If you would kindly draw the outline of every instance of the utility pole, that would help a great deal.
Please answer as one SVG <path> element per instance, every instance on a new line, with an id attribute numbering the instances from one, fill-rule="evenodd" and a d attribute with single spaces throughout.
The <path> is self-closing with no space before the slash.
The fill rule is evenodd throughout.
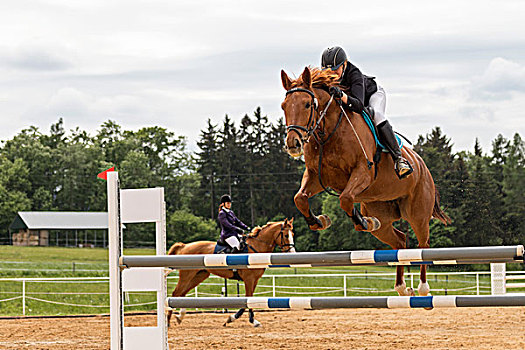
<path id="1" fill-rule="evenodd" d="M 215 195 L 214 191 L 213 174 L 211 174 L 210 177 L 210 203 L 211 217 L 213 221 L 215 218 L 214 201 Z"/>

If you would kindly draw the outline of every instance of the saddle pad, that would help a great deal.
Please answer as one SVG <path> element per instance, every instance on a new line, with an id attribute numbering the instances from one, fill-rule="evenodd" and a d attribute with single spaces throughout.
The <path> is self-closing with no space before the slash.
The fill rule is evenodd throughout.
<path id="1" fill-rule="evenodd" d="M 231 248 L 230 247 L 226 245 L 222 245 L 218 243 L 216 243 L 213 254 L 230 254 L 231 252 Z M 238 252 L 241 253 L 248 253 L 248 248 L 249 247 L 245 246 L 242 252 Z"/>
<path id="2" fill-rule="evenodd" d="M 214 249 L 213 255 L 214 254 L 218 254 L 222 253 L 226 250 L 229 250 L 230 248 L 229 246 L 221 245 L 217 243 Z"/>
<path id="3" fill-rule="evenodd" d="M 382 151 L 387 153 L 389 152 L 381 143 L 378 138 L 375 126 L 373 123 L 372 119 L 369 114 L 370 112 L 364 109 L 362 115 L 365 121 L 373 135 L 377 146 L 382 148 Z M 399 135 L 395 134 L 399 147 L 402 148 L 403 146 L 403 142 Z"/>

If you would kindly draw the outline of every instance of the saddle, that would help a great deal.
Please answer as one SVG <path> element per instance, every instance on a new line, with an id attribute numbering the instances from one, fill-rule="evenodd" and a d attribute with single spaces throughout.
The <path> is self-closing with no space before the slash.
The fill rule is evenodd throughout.
<path id="1" fill-rule="evenodd" d="M 248 248 L 246 244 L 245 236 L 241 236 L 240 242 L 241 250 L 235 250 L 231 247 L 221 238 L 217 240 L 215 248 L 213 254 L 232 254 L 248 253 Z"/>
<path id="2" fill-rule="evenodd" d="M 245 239 L 247 239 L 243 236 L 241 236 L 240 243 L 241 249 L 240 251 L 234 250 L 236 251 L 232 252 L 233 248 L 228 245 L 222 238 L 219 238 L 216 243 L 213 254 L 232 254 L 248 253 L 248 248 Z M 233 271 L 232 269 L 233 275 L 233 276 L 229 278 L 235 280 L 239 281 L 243 281 L 242 277 L 241 277 L 236 269 L 234 269 Z"/>

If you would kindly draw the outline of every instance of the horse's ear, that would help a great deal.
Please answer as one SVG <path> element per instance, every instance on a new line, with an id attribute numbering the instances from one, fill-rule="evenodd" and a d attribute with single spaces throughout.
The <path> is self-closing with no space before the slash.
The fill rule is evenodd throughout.
<path id="1" fill-rule="evenodd" d="M 281 76 L 282 84 L 284 88 L 286 91 L 290 90 L 292 83 L 292 82 L 288 76 L 283 69 L 282 71 L 281 69 Z"/>
<path id="2" fill-rule="evenodd" d="M 285 227 L 288 223 L 288 218 L 285 218 L 283 225 L 284 224 Z"/>
<path id="3" fill-rule="evenodd" d="M 302 78 L 303 82 L 306 86 L 307 87 L 311 87 L 311 73 L 309 68 L 307 67 L 306 66 L 302 74 Z"/>
<path id="4" fill-rule="evenodd" d="M 294 218 L 293 216 L 289 221 L 290 224 L 293 224 Z"/>

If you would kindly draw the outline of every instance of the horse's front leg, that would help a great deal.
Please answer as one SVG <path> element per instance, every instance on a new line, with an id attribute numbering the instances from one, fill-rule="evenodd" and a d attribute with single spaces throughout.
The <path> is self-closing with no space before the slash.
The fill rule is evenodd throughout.
<path id="1" fill-rule="evenodd" d="M 354 208 L 355 198 L 370 185 L 371 179 L 370 171 L 362 167 L 357 169 L 352 172 L 345 188 L 339 197 L 340 201 L 340 206 L 353 220 L 355 229 L 358 231 L 365 231 L 370 232 L 378 230 L 381 226 L 380 221 L 375 217 L 371 217 L 363 216 L 358 209 Z"/>
<path id="2" fill-rule="evenodd" d="M 308 169 L 306 169 L 302 177 L 301 187 L 294 197 L 294 201 L 298 209 L 304 217 L 311 230 L 323 230 L 328 228 L 331 224 L 330 218 L 326 215 L 315 216 L 311 210 L 309 204 L 308 199 L 319 193 L 323 190 L 315 173 Z"/>

